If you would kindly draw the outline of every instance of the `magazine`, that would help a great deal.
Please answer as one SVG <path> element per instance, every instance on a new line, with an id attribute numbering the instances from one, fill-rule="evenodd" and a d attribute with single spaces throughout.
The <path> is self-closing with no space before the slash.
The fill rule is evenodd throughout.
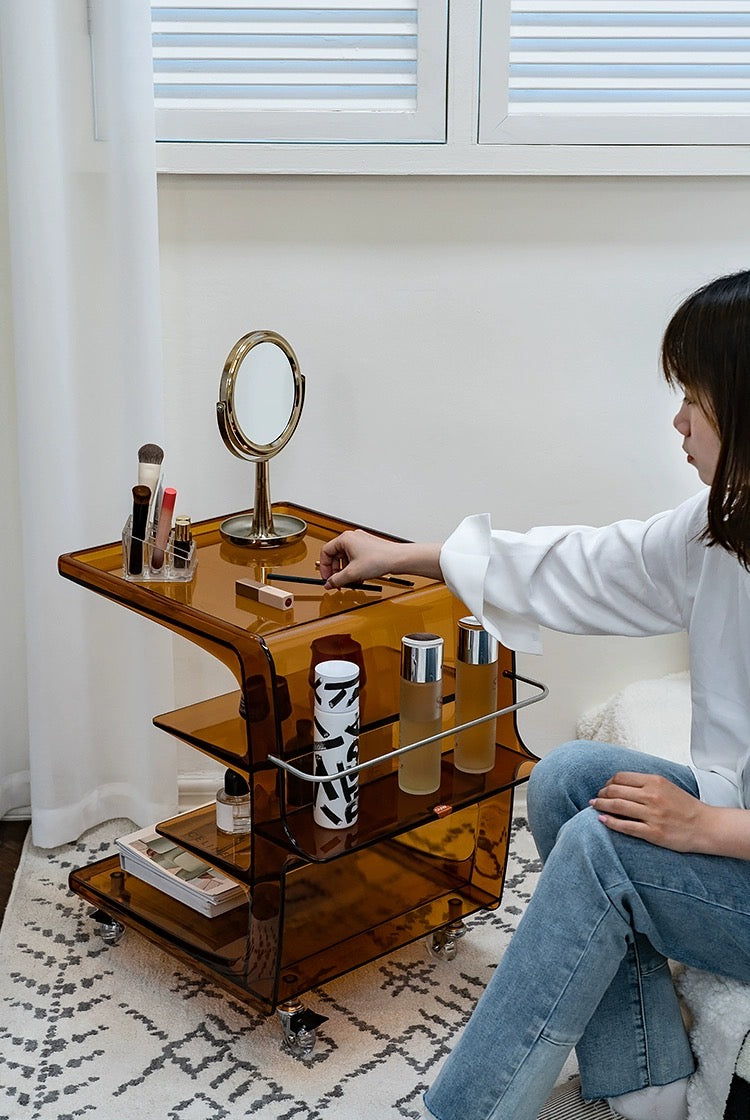
<path id="1" fill-rule="evenodd" d="M 121 864 L 124 870 L 207 916 L 216 916 L 243 903 L 247 897 L 244 888 L 171 840 L 156 833 L 152 826 L 116 840 Z"/>

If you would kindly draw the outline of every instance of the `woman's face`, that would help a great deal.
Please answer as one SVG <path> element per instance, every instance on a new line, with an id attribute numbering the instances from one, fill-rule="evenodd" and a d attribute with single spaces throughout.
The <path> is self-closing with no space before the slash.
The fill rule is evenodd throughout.
<path id="1" fill-rule="evenodd" d="M 720 438 L 713 421 L 696 401 L 687 393 L 673 421 L 674 426 L 683 438 L 682 446 L 687 455 L 688 462 L 695 467 L 701 480 L 707 485 L 711 485 L 718 460 L 720 448 Z"/>

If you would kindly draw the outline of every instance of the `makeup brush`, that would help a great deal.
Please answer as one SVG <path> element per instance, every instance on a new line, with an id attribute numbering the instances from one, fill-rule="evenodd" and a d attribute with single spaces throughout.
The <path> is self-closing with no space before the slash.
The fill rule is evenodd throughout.
<path id="1" fill-rule="evenodd" d="M 128 562 L 128 574 L 137 576 L 142 574 L 143 564 L 143 542 L 145 538 L 147 522 L 150 492 L 147 486 L 136 485 L 132 488 L 133 504 L 133 511 L 131 527 L 131 537 Z"/>
<path id="2" fill-rule="evenodd" d="M 138 483 L 149 487 L 150 493 L 150 498 L 148 514 L 153 534 L 156 530 L 160 511 L 161 497 L 160 481 L 161 477 L 161 467 L 164 456 L 163 448 L 154 443 L 146 443 L 139 450 Z"/>
<path id="3" fill-rule="evenodd" d="M 148 486 L 153 498 L 161 473 L 161 466 L 164 456 L 163 448 L 154 443 L 147 443 L 140 447 L 138 454 L 138 484 Z"/>

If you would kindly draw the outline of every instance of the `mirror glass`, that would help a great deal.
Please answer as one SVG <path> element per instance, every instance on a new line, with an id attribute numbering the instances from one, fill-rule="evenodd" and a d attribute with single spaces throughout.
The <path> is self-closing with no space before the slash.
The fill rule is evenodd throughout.
<path id="1" fill-rule="evenodd" d="M 304 398 L 304 381 L 294 351 L 284 338 L 272 331 L 258 330 L 241 337 L 229 353 L 222 372 L 217 410 L 217 420 L 224 443 L 233 454 L 256 463 L 255 500 L 251 511 L 225 520 L 220 527 L 221 535 L 231 543 L 259 547 L 271 547 L 289 543 L 304 535 L 306 524 L 301 519 L 287 515 L 274 515 L 271 508 L 268 460 L 278 453 L 289 441 L 300 419 Z"/>
<path id="2" fill-rule="evenodd" d="M 251 444 L 267 447 L 279 439 L 287 426 L 293 410 L 295 395 L 294 373 L 286 353 L 274 342 L 260 342 L 248 352 L 237 372 L 234 389 L 234 409 L 238 424 Z"/>

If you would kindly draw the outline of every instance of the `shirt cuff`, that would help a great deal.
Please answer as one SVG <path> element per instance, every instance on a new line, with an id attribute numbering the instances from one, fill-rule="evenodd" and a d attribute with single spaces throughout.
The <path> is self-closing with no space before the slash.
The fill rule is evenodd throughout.
<path id="1" fill-rule="evenodd" d="M 518 652 L 538 654 L 542 652 L 542 641 L 538 625 L 522 618 L 485 599 L 485 586 L 491 546 L 491 525 L 488 513 L 466 517 L 443 545 L 440 555 L 440 567 L 446 584 L 452 592 L 486 628 L 507 648 Z"/>

